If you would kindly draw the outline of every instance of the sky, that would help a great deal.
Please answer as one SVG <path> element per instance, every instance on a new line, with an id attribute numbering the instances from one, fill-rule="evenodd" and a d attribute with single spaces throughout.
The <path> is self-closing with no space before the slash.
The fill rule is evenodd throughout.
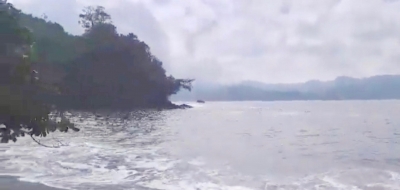
<path id="1" fill-rule="evenodd" d="M 330 80 L 338 76 L 365 77 L 384 74 L 400 74 L 400 0 L 395 0 L 8 0 L 24 12 L 39 16 L 45 13 L 49 20 L 60 23 L 66 31 L 75 34 L 81 34 L 82 30 L 78 23 L 78 15 L 84 6 L 93 5 L 103 5 L 111 16 L 119 32 L 124 33 L 133 32 L 150 46 L 152 53 L 162 60 L 168 73 L 178 78 L 194 78 L 198 80 L 224 83 L 239 82 L 245 80 L 251 80 L 269 83 L 285 83 L 302 82 L 313 79 Z"/>

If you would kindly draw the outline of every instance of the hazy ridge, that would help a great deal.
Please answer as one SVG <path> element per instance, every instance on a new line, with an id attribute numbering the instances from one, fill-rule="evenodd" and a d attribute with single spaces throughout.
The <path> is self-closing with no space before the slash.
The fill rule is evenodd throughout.
<path id="1" fill-rule="evenodd" d="M 237 84 L 227 85 L 222 85 L 210 83 L 197 82 L 192 92 L 182 92 L 171 98 L 174 100 L 181 100 L 186 101 L 200 99 L 211 101 L 234 101 L 257 100 L 264 101 L 287 100 L 369 100 L 392 99 L 400 99 L 400 75 L 379 75 L 365 78 L 355 78 L 343 76 L 331 81 L 326 81 L 312 80 L 304 83 L 282 84 L 270 84 L 254 81 L 245 81 Z"/>

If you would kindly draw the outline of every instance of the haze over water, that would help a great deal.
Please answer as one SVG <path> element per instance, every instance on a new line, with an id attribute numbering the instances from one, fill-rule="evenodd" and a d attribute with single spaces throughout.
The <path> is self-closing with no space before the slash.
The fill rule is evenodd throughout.
<path id="1" fill-rule="evenodd" d="M 106 113 L 91 114 L 87 113 L 72 113 L 71 118 L 83 130 L 79 133 L 55 134 L 41 141 L 48 144 L 56 143 L 52 136 L 65 144 L 59 148 L 51 149 L 36 145 L 30 138 L 21 139 L 16 143 L 0 145 L 0 159 L 3 163 L 0 167 L 1 174 L 22 176 L 22 180 L 44 183 L 51 186 L 75 189 L 134 189 L 209 190 L 232 189 L 236 190 L 287 189 L 291 190 L 314 189 L 334 190 L 339 189 L 394 189 L 400 189 L 400 101 L 334 101 L 330 102 L 316 101 L 300 102 L 211 102 L 204 104 L 194 104 L 194 109 L 156 112 L 137 112 L 128 114 Z"/>

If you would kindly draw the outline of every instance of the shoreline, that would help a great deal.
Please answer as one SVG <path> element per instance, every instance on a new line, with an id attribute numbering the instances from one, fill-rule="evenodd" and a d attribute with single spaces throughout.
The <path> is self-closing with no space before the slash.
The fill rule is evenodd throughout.
<path id="1" fill-rule="evenodd" d="M 21 177 L 14 176 L 0 175 L 0 190 L 66 190 L 68 189 L 63 189 L 51 187 L 40 183 L 35 183 L 20 181 L 19 178 Z"/>

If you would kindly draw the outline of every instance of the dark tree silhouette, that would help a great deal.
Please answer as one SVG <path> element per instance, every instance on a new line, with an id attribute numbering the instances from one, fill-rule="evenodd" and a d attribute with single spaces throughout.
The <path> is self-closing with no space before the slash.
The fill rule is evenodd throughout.
<path id="1" fill-rule="evenodd" d="M 83 14 L 82 12 L 79 16 L 81 20 L 79 22 L 82 26 L 84 29 L 89 30 L 96 25 L 101 24 L 107 24 L 105 23 L 111 24 L 111 16 L 107 13 L 105 12 L 105 8 L 101 6 L 88 6 L 83 9 Z"/>
<path id="2" fill-rule="evenodd" d="M 10 140 L 15 142 L 19 136 L 29 135 L 33 138 L 36 136 L 45 136 L 50 132 L 57 130 L 66 131 L 69 129 L 78 130 L 64 117 L 60 114 L 61 118 L 61 122 L 57 122 L 48 116 L 51 111 L 50 106 L 39 100 L 37 95 L 47 90 L 41 86 L 36 75 L 37 72 L 31 69 L 31 61 L 33 57 L 31 32 L 27 28 L 20 26 L 19 21 L 20 11 L 15 8 L 5 0 L 0 0 L 0 93 L 0 138 L 2 143 L 6 143 Z"/>
<path id="3" fill-rule="evenodd" d="M 169 96 L 176 93 L 181 89 L 191 90 L 191 79 L 177 79 L 172 76 L 166 76 L 162 61 L 150 53 L 150 47 L 133 33 L 125 35 L 118 33 L 116 26 L 112 24 L 111 17 L 101 6 L 93 7 L 86 7 L 79 17 L 85 33 L 79 36 L 70 35 L 57 23 L 22 13 L 4 0 L 0 0 L 1 4 L 0 21 L 0 79 L 0 125 L 2 129 L 0 134 L 3 141 L 13 140 L 20 135 L 24 134 L 45 136 L 50 132 L 60 129 L 61 131 L 76 130 L 62 114 L 57 115 L 63 118 L 61 122 L 54 122 L 54 117 L 48 114 L 53 113 L 63 113 L 59 110 L 72 109 L 129 109 L 154 108 L 179 108 L 169 101 Z"/>
<path id="4" fill-rule="evenodd" d="M 168 99 L 169 96 L 178 92 L 181 88 L 190 90 L 192 80 L 186 79 L 176 79 L 171 76 L 167 77 L 161 61 L 151 54 L 149 46 L 145 43 L 139 40 L 135 34 L 131 33 L 127 35 L 119 34 L 116 27 L 112 23 L 108 14 L 104 12 L 103 8 L 87 7 L 85 12 L 80 16 L 84 23 L 89 23 L 90 27 L 83 26 L 86 30 L 81 39 L 81 51 L 76 58 L 73 60 L 64 82 L 65 91 L 63 92 L 68 98 L 67 105 L 75 107 L 88 109 L 93 108 L 119 108 L 126 109 L 155 107 L 159 108 L 171 106 L 171 102 Z M 100 16 L 93 16 L 93 12 L 97 14 L 106 15 L 107 18 L 97 18 Z"/>

